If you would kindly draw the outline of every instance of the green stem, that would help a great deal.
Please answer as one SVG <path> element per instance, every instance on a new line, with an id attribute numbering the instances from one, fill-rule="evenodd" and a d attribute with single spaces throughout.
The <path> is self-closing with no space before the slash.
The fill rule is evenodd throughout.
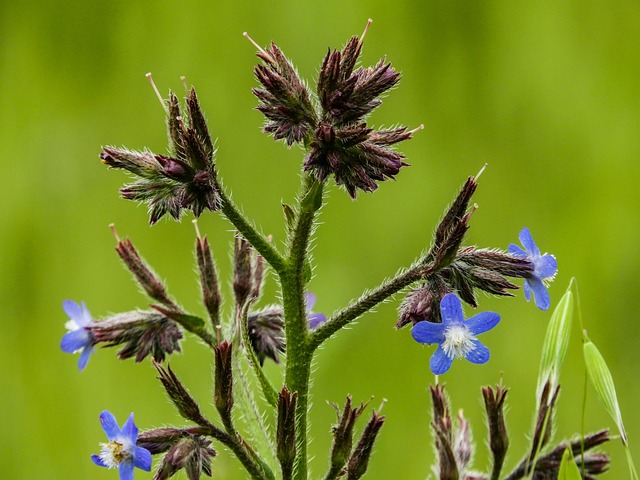
<path id="1" fill-rule="evenodd" d="M 308 397 L 311 363 L 313 352 L 307 347 L 308 329 L 304 292 L 307 281 L 305 270 L 309 240 L 316 214 L 322 205 L 322 183 L 307 176 L 299 200 L 299 206 L 294 229 L 289 239 L 287 270 L 280 274 L 285 318 L 285 331 L 287 342 L 287 357 L 285 383 L 291 392 L 297 392 L 298 396 L 296 407 L 296 428 L 297 448 L 293 479 L 300 480 L 307 480 L 307 431 Z"/>
<path id="2" fill-rule="evenodd" d="M 390 280 L 386 280 L 373 290 L 365 294 L 356 301 L 352 301 L 350 305 L 336 313 L 310 335 L 308 342 L 308 347 L 311 353 L 320 346 L 325 340 L 352 321 L 373 308 L 404 288 L 417 281 L 429 276 L 433 273 L 431 265 L 415 264 L 404 272 L 396 276 Z"/>
<path id="3" fill-rule="evenodd" d="M 219 192 L 221 199 L 221 208 L 222 212 L 227 218 L 244 237 L 272 267 L 277 273 L 282 273 L 286 267 L 286 263 L 283 257 L 264 235 L 259 232 L 245 217 L 240 211 L 229 196 L 228 197 L 220 185 Z"/>

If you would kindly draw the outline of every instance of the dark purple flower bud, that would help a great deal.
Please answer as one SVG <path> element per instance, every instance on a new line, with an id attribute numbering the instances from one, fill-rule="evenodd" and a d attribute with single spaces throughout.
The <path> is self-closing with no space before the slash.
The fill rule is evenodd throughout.
<path id="1" fill-rule="evenodd" d="M 107 346 L 124 345 L 118 353 L 120 360 L 136 356 L 134 361 L 139 362 L 149 355 L 159 361 L 163 361 L 166 355 L 180 350 L 179 342 L 182 338 L 182 333 L 176 324 L 164 315 L 156 312 L 135 311 L 118 314 L 93 324 L 90 330 L 97 344 L 103 343 Z"/>
<path id="2" fill-rule="evenodd" d="M 153 364 L 160 375 L 158 378 L 163 385 L 169 397 L 182 417 L 199 425 L 209 425 L 209 423 L 203 416 L 197 403 L 190 394 L 168 365 L 166 369 L 153 359 Z"/>
<path id="3" fill-rule="evenodd" d="M 263 130 L 267 133 L 271 133 L 276 140 L 284 139 L 288 146 L 303 141 L 309 131 L 313 129 L 316 123 L 316 114 L 310 99 L 309 93 L 305 84 L 299 77 L 295 69 L 279 48 L 273 43 L 265 50 L 259 46 L 245 33 L 246 37 L 259 49 L 257 55 L 264 63 L 255 67 L 254 73 L 263 88 L 254 88 L 253 92 L 260 102 L 257 108 L 266 117 L 267 122 Z"/>
<path id="4" fill-rule="evenodd" d="M 248 301 L 254 301 L 258 299 L 261 293 L 264 271 L 264 260 L 240 234 L 236 233 L 234 252 L 234 272 L 233 287 L 238 310 L 242 309 Z"/>
<path id="5" fill-rule="evenodd" d="M 215 266 L 206 236 L 202 238 L 198 235 L 196 243 L 196 255 L 203 302 L 209 314 L 214 329 L 220 323 L 219 314 L 221 299 L 219 284 Z"/>
<path id="6" fill-rule="evenodd" d="M 230 416 L 234 401 L 233 394 L 233 386 L 232 345 L 225 340 L 214 347 L 215 360 L 214 379 L 214 403 L 223 418 L 231 418 Z"/>
<path id="7" fill-rule="evenodd" d="M 117 235 L 113 226 L 111 227 L 118 241 L 116 251 L 126 266 L 149 297 L 171 308 L 177 308 L 175 304 L 169 296 L 163 283 L 147 264 L 140 256 L 136 249 L 130 240 L 120 240 Z"/>
<path id="8" fill-rule="evenodd" d="M 504 462 L 509 445 L 509 440 L 504 415 L 505 401 L 508 390 L 498 385 L 495 390 L 490 387 L 486 387 L 482 389 L 487 417 L 489 433 L 489 444 L 493 457 L 492 478 L 498 478 Z"/>
<path id="9" fill-rule="evenodd" d="M 437 473 L 438 478 L 449 480 L 459 480 L 459 472 L 453 446 L 453 426 L 450 414 L 449 402 L 444 391 L 444 386 L 437 385 L 430 387 L 433 409 L 433 420 L 431 425 L 435 436 L 435 445 L 438 456 L 438 465 L 434 469 Z"/>
<path id="10" fill-rule="evenodd" d="M 356 480 L 360 478 L 365 474 L 368 467 L 368 462 L 372 452 L 375 441 L 379 432 L 385 421 L 385 417 L 380 415 L 379 412 L 373 411 L 371 418 L 365 427 L 363 432 L 348 462 L 347 469 L 347 476 L 348 480 Z"/>
<path id="11" fill-rule="evenodd" d="M 162 167 L 162 174 L 171 179 L 178 181 L 184 182 L 188 181 L 194 177 L 194 170 L 184 161 L 174 158 L 160 155 L 156 155 L 155 158 Z"/>
<path id="12" fill-rule="evenodd" d="M 333 441 L 331 452 L 331 458 L 330 471 L 325 478 L 337 478 L 340 471 L 342 471 L 350 457 L 353 444 L 353 432 L 355 423 L 366 407 L 362 402 L 359 407 L 353 408 L 351 396 L 348 396 L 341 414 L 339 407 L 335 404 L 329 403 L 335 409 L 338 416 L 338 423 L 332 427 Z"/>
<path id="13" fill-rule="evenodd" d="M 167 451 L 170 447 L 187 434 L 184 429 L 168 427 L 163 427 L 142 432 L 138 437 L 137 445 L 149 451 L 153 455 Z"/>
<path id="14" fill-rule="evenodd" d="M 412 290 L 407 295 L 400 306 L 399 311 L 399 318 L 395 328 L 401 328 L 410 323 L 415 324 L 424 320 L 434 323 L 441 323 L 440 304 L 443 297 L 452 290 L 438 275 L 434 275 L 430 280 L 420 287 Z"/>
<path id="15" fill-rule="evenodd" d="M 283 352 L 285 348 L 284 341 L 284 313 L 282 308 L 278 306 L 272 306 L 256 312 L 250 312 L 247 317 L 248 325 L 248 332 L 252 347 L 256 354 L 261 365 L 263 365 L 266 357 L 271 358 L 275 363 L 279 363 L 279 357 L 278 352 Z"/>
<path id="16" fill-rule="evenodd" d="M 453 441 L 453 446 L 455 458 L 461 472 L 466 473 L 467 468 L 471 466 L 471 462 L 473 453 L 472 440 L 470 426 L 469 422 L 464 417 L 462 411 L 459 411 L 457 419 L 458 421 L 458 428 L 456 429 Z"/>
<path id="17" fill-rule="evenodd" d="M 123 169 L 127 171 L 143 178 L 154 178 L 161 170 L 161 166 L 153 154 L 149 152 L 140 152 L 124 149 L 120 149 L 113 147 L 104 147 L 103 151 L 100 155 L 101 162 L 109 167 L 114 168 Z"/>
<path id="18" fill-rule="evenodd" d="M 188 480 L 200 480 L 202 473 L 208 476 L 212 476 L 211 465 L 211 459 L 216 455 L 216 451 L 210 446 L 212 441 L 200 436 L 189 436 L 180 440 L 170 447 L 163 459 L 153 480 L 165 480 L 171 477 L 180 470 L 184 468 Z"/>
<path id="19" fill-rule="evenodd" d="M 281 465 L 283 478 L 291 478 L 297 449 L 296 444 L 296 407 L 298 395 L 295 391 L 292 395 L 285 385 L 279 395 L 278 404 L 278 412 L 276 436 L 276 447 L 277 457 Z"/>
<path id="20" fill-rule="evenodd" d="M 375 131 L 369 128 L 363 123 L 349 125 L 339 129 L 327 123 L 320 122 L 315 132 L 314 139 L 311 143 L 311 150 L 305 159 L 304 170 L 312 172 L 319 180 L 324 180 L 333 173 L 337 185 L 343 185 L 353 199 L 358 189 L 368 192 L 372 192 L 378 188 L 377 182 L 395 178 L 401 168 L 409 165 L 403 161 L 404 156 L 392 150 L 388 145 L 410 138 L 415 131 L 407 131 L 404 127 L 396 130 L 392 135 L 389 130 Z"/>

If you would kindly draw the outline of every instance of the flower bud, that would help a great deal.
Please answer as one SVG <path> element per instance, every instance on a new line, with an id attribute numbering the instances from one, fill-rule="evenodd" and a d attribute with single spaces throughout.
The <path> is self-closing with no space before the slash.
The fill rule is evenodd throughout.
<path id="1" fill-rule="evenodd" d="M 356 480 L 362 477 L 365 473 L 368 467 L 368 462 L 371 455 L 375 440 L 385 420 L 384 416 L 379 415 L 379 412 L 373 411 L 372 416 L 365 428 L 349 460 L 347 467 L 347 478 L 350 480 Z"/>
<path id="2" fill-rule="evenodd" d="M 232 345 L 225 340 L 214 347 L 215 360 L 214 379 L 214 403 L 223 418 L 230 418 L 232 408 L 234 403 L 233 394 L 233 386 Z"/>
<path id="3" fill-rule="evenodd" d="M 190 420 L 199 425 L 208 425 L 209 423 L 203 416 L 197 403 L 190 394 L 168 365 L 166 369 L 154 360 L 153 363 L 160 375 L 158 378 L 163 385 L 169 397 L 179 412 L 185 419 Z"/>

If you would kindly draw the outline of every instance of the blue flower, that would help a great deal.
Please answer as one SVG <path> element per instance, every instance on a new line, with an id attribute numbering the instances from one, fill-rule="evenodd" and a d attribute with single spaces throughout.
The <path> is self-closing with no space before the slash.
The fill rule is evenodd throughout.
<path id="1" fill-rule="evenodd" d="M 305 302 L 306 308 L 307 318 L 309 322 L 309 327 L 312 331 L 327 320 L 325 315 L 321 313 L 316 313 L 312 311 L 312 309 L 316 302 L 316 295 L 310 292 L 305 292 Z"/>
<path id="2" fill-rule="evenodd" d="M 430 361 L 430 369 L 435 375 L 440 375 L 449 370 L 454 359 L 463 357 L 475 364 L 484 364 L 489 360 L 490 356 L 488 348 L 478 341 L 476 336 L 493 328 L 500 322 L 500 316 L 495 312 L 482 312 L 466 320 L 465 321 L 460 301 L 454 293 L 448 293 L 442 299 L 440 304 L 442 323 L 434 323 L 427 321 L 419 322 L 413 326 L 412 335 L 417 342 L 424 344 L 439 344 Z"/>
<path id="3" fill-rule="evenodd" d="M 73 353 L 80 352 L 78 367 L 81 372 L 84 369 L 92 352 L 94 351 L 95 339 L 89 328 L 93 323 L 91 315 L 85 306 L 84 302 L 80 305 L 70 299 L 63 302 L 63 308 L 70 320 L 65 325 L 69 332 L 63 336 L 60 346 L 65 353 Z"/>
<path id="4" fill-rule="evenodd" d="M 541 255 L 539 248 L 536 245 L 528 229 L 525 226 L 519 235 L 520 241 L 525 248 L 524 250 L 517 245 L 511 244 L 508 249 L 509 253 L 513 256 L 529 260 L 533 264 L 534 269 L 530 277 L 525 278 L 524 293 L 527 300 L 529 302 L 533 291 L 536 306 L 542 310 L 548 310 L 550 307 L 550 297 L 546 288 L 546 283 L 552 280 L 557 271 L 557 263 L 555 257 L 550 254 Z"/>
<path id="5" fill-rule="evenodd" d="M 138 429 L 134 423 L 134 417 L 132 412 L 122 428 L 119 428 L 116 420 L 112 413 L 105 410 L 100 415 L 100 421 L 103 429 L 107 436 L 109 443 L 105 443 L 101 444 L 102 448 L 100 454 L 91 456 L 92 461 L 97 465 L 108 468 L 118 468 L 120 480 L 132 480 L 134 475 L 134 467 L 147 471 L 151 471 L 152 458 L 151 453 L 144 448 L 136 446 L 138 434 Z"/>

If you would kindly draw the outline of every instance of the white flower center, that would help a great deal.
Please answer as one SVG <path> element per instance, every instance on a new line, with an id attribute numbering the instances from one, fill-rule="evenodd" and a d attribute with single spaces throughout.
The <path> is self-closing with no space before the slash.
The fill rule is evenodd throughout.
<path id="1" fill-rule="evenodd" d="M 131 442 L 122 438 L 120 442 L 114 440 L 108 443 L 101 444 L 102 448 L 99 457 L 108 468 L 116 468 L 124 461 L 132 457 L 132 447 Z"/>
<path id="2" fill-rule="evenodd" d="M 75 320 L 69 319 L 65 324 L 65 328 L 66 328 L 68 332 L 74 331 L 79 329 L 80 327 L 76 322 Z"/>
<path id="3" fill-rule="evenodd" d="M 444 333 L 445 341 L 441 344 L 445 353 L 449 358 L 464 357 L 470 352 L 476 348 L 474 341 L 476 338 L 471 332 L 467 326 L 459 324 L 455 324 L 447 328 Z"/>

